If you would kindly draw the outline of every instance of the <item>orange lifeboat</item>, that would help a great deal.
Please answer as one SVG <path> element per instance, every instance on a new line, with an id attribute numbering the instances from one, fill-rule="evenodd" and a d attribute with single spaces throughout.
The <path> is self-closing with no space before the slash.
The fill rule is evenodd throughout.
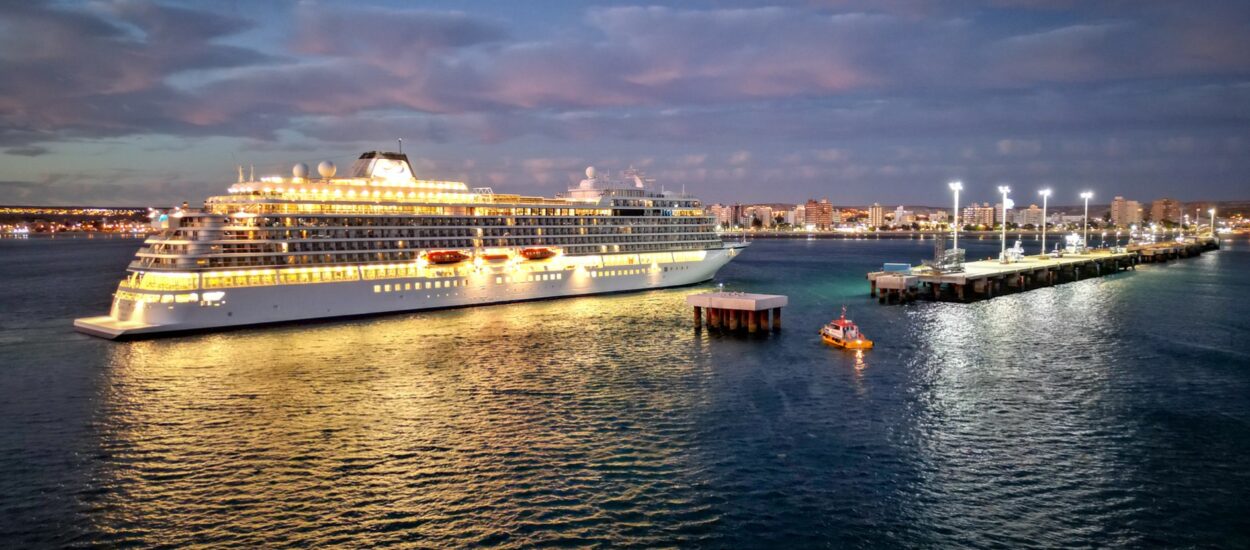
<path id="1" fill-rule="evenodd" d="M 436 264 L 450 264 L 459 262 L 469 258 L 468 256 L 458 251 L 451 250 L 453 251 L 432 251 L 427 253 L 426 257 L 429 262 Z"/>
<path id="2" fill-rule="evenodd" d="M 506 260 L 510 258 L 509 254 L 505 252 L 492 252 L 488 253 L 483 253 L 478 256 L 484 261 L 499 261 Z"/>
<path id="3" fill-rule="evenodd" d="M 550 258 L 556 255 L 556 252 L 548 248 L 527 248 L 520 251 L 520 254 L 528 260 L 538 260 Z"/>

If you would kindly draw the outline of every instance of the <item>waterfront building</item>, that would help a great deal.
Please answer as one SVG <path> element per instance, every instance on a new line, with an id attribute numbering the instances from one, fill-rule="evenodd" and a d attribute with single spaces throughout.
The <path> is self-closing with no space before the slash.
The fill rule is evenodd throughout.
<path id="1" fill-rule="evenodd" d="M 802 204 L 797 204 L 794 208 L 793 220 L 791 223 L 796 227 L 804 227 L 806 224 L 806 205 Z"/>
<path id="2" fill-rule="evenodd" d="M 998 218 L 997 209 L 987 202 L 980 205 L 973 203 L 963 209 L 961 224 L 982 225 L 989 227 L 993 226 Z"/>
<path id="3" fill-rule="evenodd" d="M 1183 214 L 1183 207 L 1181 203 L 1175 199 L 1169 198 L 1160 198 L 1152 202 L 1150 213 L 1150 221 L 1158 223 L 1168 222 L 1175 223 L 1181 223 Z"/>
<path id="4" fill-rule="evenodd" d="M 772 207 L 765 205 L 751 205 L 743 208 L 743 223 L 744 227 L 754 227 L 757 220 L 760 226 L 766 228 L 774 225 L 773 213 L 774 211 Z"/>
<path id="5" fill-rule="evenodd" d="M 869 226 L 876 228 L 884 226 L 885 222 L 884 210 L 882 206 L 875 202 L 869 209 Z"/>
<path id="6" fill-rule="evenodd" d="M 155 233 L 137 253 L 115 293 L 109 315 L 75 320 L 78 330 L 110 338 L 134 335 L 388 312 L 420 310 L 687 285 L 710 279 L 744 245 L 723 243 L 714 229 L 715 219 L 694 196 L 651 188 L 643 177 L 614 182 L 588 168 L 584 181 L 552 199 L 497 193 L 489 188 L 470 189 L 462 182 L 417 180 L 406 155 L 386 152 L 363 153 L 347 177 L 337 177 L 333 163 L 321 162 L 320 177 L 309 177 L 307 165 L 297 165 L 292 178 L 239 179 L 224 195 L 207 198 L 202 209 L 182 208 L 153 218 Z"/>
<path id="7" fill-rule="evenodd" d="M 1084 214 L 1070 215 L 1060 212 L 1056 212 L 1050 215 L 1049 223 L 1056 226 L 1065 226 L 1080 225 L 1085 219 Z"/>
<path id="8" fill-rule="evenodd" d="M 903 205 L 901 205 L 896 208 L 894 215 L 894 226 L 899 227 L 909 225 L 915 222 L 916 220 L 914 212 L 905 210 Z"/>
<path id="9" fill-rule="evenodd" d="M 726 227 L 734 225 L 732 219 L 732 209 L 728 206 L 721 204 L 714 204 L 708 207 L 709 216 L 710 215 L 714 217 L 718 226 Z"/>
<path id="10" fill-rule="evenodd" d="M 827 198 L 823 198 L 819 201 L 810 198 L 806 203 L 805 214 L 805 224 L 821 230 L 827 230 L 833 228 L 834 210 L 832 204 L 830 204 Z"/>
<path id="11" fill-rule="evenodd" d="M 1142 209 L 1140 203 L 1134 200 L 1127 200 L 1120 196 L 1116 196 L 1112 202 L 1110 208 L 1110 214 L 1112 222 L 1115 226 L 1123 227 L 1127 228 L 1131 225 L 1141 224 L 1142 220 Z"/>
<path id="12" fill-rule="evenodd" d="M 1021 226 L 1031 225 L 1035 228 L 1040 227 L 1044 222 L 1042 209 L 1035 204 L 1031 204 L 1027 209 L 1020 210 L 1015 212 L 1014 222 Z"/>
<path id="13" fill-rule="evenodd" d="M 932 224 L 943 224 L 948 223 L 950 218 L 949 213 L 945 210 L 938 210 L 934 211 L 930 211 L 929 215 L 929 219 Z"/>

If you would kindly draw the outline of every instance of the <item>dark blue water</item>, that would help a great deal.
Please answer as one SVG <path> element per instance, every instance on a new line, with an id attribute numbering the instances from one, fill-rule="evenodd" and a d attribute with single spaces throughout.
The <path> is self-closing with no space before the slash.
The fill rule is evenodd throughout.
<path id="1" fill-rule="evenodd" d="M 682 289 L 118 343 L 73 334 L 71 318 L 103 313 L 136 241 L 0 241 L 0 540 L 8 547 L 123 545 L 320 546 L 497 546 L 924 547 L 1250 547 L 1250 324 L 1243 298 L 1250 295 L 1250 249 L 1244 240 L 1198 258 L 977 303 L 880 306 L 868 299 L 864 273 L 886 261 L 915 260 L 930 254 L 929 241 L 758 241 L 720 274 L 727 288 L 789 294 L 782 334 L 756 340 L 693 331 Z M 824 347 L 815 333 L 844 304 L 878 346 L 861 356 Z M 993 254 L 996 241 L 972 242 L 975 255 Z"/>

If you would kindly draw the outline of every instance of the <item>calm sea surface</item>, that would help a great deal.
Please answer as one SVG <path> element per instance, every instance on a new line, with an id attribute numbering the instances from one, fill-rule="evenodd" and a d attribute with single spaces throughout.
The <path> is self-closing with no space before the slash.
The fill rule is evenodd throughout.
<path id="1" fill-rule="evenodd" d="M 73 317 L 103 314 L 137 240 L 0 240 L 0 545 L 7 547 L 126 545 L 507 546 L 920 547 L 1250 546 L 1250 246 L 1243 240 L 1203 257 L 967 305 L 923 303 L 885 308 L 868 299 L 864 273 L 886 261 L 915 261 L 930 254 L 931 241 L 758 241 L 718 275 L 725 288 L 789 294 L 782 334 L 759 340 L 694 332 L 683 296 L 711 286 L 117 343 L 72 333 Z M 860 357 L 822 345 L 815 333 L 844 304 L 878 346 Z M 997 241 L 971 243 L 978 257 L 996 252 Z"/>

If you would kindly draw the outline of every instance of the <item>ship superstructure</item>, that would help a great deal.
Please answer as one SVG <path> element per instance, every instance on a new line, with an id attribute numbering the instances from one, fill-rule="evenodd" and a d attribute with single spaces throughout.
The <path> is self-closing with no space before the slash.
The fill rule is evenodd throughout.
<path id="1" fill-rule="evenodd" d="M 118 288 L 109 315 L 75 320 L 78 330 L 107 338 L 341 316 L 440 308 L 685 285 L 707 280 L 739 251 L 740 245 L 724 244 L 715 231 L 715 222 L 694 196 L 654 190 L 649 179 L 635 170 L 625 171 L 626 181 L 615 181 L 587 168 L 586 178 L 563 195 L 549 198 L 502 194 L 456 182 L 417 179 L 405 154 L 375 151 L 362 154 L 343 178 L 332 163 L 322 162 L 313 178 L 305 165 L 296 165 L 292 177 L 244 178 L 242 170 L 227 194 L 208 198 L 201 209 L 180 208 L 153 218 L 157 233 L 145 242 Z"/>

